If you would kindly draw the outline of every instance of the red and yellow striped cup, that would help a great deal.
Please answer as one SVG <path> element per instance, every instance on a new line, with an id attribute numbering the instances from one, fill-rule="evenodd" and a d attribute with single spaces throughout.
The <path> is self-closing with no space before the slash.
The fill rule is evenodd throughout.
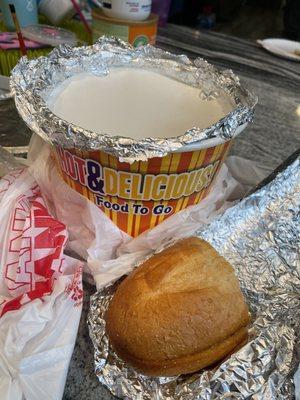
<path id="1" fill-rule="evenodd" d="M 206 143 L 215 142 L 213 146 L 205 148 L 205 143 L 193 145 L 183 147 L 184 151 L 171 153 L 163 157 L 157 157 L 131 164 L 119 161 L 117 157 L 108 154 L 100 150 L 94 151 L 85 151 L 55 147 L 55 153 L 58 167 L 64 181 L 75 190 L 98 206 L 121 230 L 134 237 L 155 226 L 173 214 L 189 206 L 199 203 L 209 192 L 212 183 L 226 157 L 231 141 L 220 144 L 220 140 L 210 140 Z"/>

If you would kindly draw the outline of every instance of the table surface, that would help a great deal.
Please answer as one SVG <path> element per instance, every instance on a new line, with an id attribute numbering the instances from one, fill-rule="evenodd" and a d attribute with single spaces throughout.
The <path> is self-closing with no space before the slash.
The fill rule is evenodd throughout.
<path id="1" fill-rule="evenodd" d="M 254 122 L 236 139 L 231 151 L 234 154 L 263 163 L 270 168 L 274 168 L 278 165 L 300 146 L 300 63 L 283 59 L 268 53 L 254 42 L 218 33 L 197 31 L 184 27 L 170 25 L 160 30 L 157 42 L 158 46 L 174 53 L 186 54 L 191 58 L 202 57 L 222 69 L 232 69 L 240 78 L 243 84 L 256 94 L 259 99 L 256 110 Z M 89 303 L 89 296 L 96 290 L 91 286 L 85 283 L 85 294 L 83 310 L 77 340 L 71 362 L 64 394 L 64 400 L 104 399 L 108 400 L 113 398 L 105 388 L 100 385 L 93 371 L 93 348 L 89 336 L 86 322 Z M 0 144 L 4 146 L 23 146 L 27 144 L 30 137 L 30 133 L 16 113 L 13 102 L 9 100 L 0 102 Z"/>

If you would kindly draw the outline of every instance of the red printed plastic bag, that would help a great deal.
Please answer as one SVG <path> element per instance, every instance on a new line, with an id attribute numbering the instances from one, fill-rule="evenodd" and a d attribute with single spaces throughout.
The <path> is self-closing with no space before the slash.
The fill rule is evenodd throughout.
<path id="1" fill-rule="evenodd" d="M 20 169 L 12 172 L 0 180 L 0 354 L 0 387 L 1 399 L 13 400 L 58 399 L 62 398 L 69 363 L 74 347 L 81 311 L 83 293 L 81 284 L 82 266 L 79 261 L 63 255 L 68 236 L 65 226 L 49 214 L 39 188 L 27 169 Z"/>

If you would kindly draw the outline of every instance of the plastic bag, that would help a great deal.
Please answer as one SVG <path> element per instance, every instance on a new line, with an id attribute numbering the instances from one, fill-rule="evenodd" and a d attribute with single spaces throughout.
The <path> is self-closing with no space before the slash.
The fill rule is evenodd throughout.
<path id="1" fill-rule="evenodd" d="M 132 238 L 122 231 L 99 209 L 92 203 L 72 189 L 62 180 L 56 169 L 55 162 L 51 154 L 51 147 L 36 136 L 31 141 L 29 156 L 31 164 L 30 170 L 38 183 L 49 208 L 54 215 L 66 224 L 70 237 L 68 249 L 77 254 L 87 261 L 87 270 L 92 274 L 98 289 L 117 279 L 125 273 L 129 272 L 130 267 L 139 257 L 143 257 L 158 247 L 161 242 L 173 238 L 175 234 L 177 238 L 192 234 L 202 224 L 207 224 L 220 213 L 233 204 L 235 200 L 243 197 L 249 188 L 253 186 L 269 173 L 265 170 L 260 168 L 252 162 L 234 157 L 228 159 L 228 164 L 235 173 L 243 178 L 243 184 L 234 178 L 227 166 L 223 165 L 214 183 L 209 195 L 199 204 L 189 207 L 170 217 L 154 228 L 145 232 L 136 238 Z"/>
<path id="2" fill-rule="evenodd" d="M 14 170 L 0 181 L 0 271 L 1 275 L 0 286 L 0 387 L 1 399 L 12 400 L 58 399 L 62 398 L 69 363 L 74 347 L 81 311 L 83 294 L 81 285 L 82 265 L 79 261 L 63 254 L 68 237 L 65 225 L 51 216 L 46 207 L 38 186 L 27 168 Z"/>

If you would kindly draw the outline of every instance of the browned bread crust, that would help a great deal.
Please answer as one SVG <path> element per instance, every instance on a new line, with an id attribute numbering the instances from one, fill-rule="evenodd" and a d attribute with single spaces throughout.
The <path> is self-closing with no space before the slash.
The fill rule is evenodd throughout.
<path id="1" fill-rule="evenodd" d="M 241 292 L 238 281 L 230 264 L 223 258 L 206 242 L 197 238 L 189 238 L 179 242 L 148 260 L 121 283 L 113 298 L 106 315 L 106 328 L 112 345 L 119 356 L 140 372 L 153 376 L 169 376 L 193 372 L 213 364 L 225 357 L 246 338 L 249 313 Z"/>

